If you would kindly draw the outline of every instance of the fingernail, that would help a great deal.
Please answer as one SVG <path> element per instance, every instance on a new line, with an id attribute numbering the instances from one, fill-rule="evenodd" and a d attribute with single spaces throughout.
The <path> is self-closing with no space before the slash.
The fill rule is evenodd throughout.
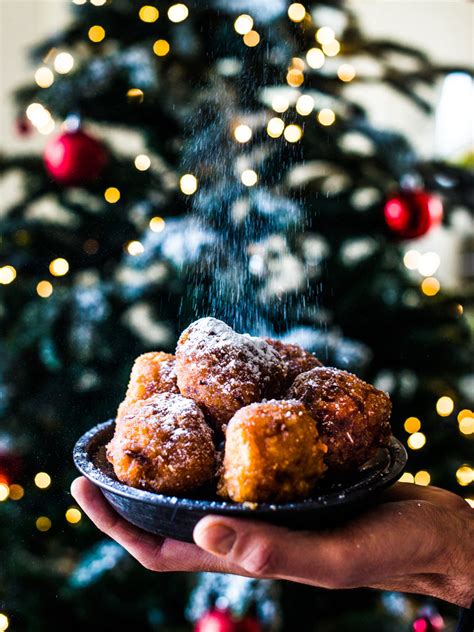
<path id="1" fill-rule="evenodd" d="M 196 533 L 196 543 L 202 548 L 212 553 L 223 555 L 229 553 L 236 539 L 236 532 L 230 527 L 218 524 L 210 526 Z"/>

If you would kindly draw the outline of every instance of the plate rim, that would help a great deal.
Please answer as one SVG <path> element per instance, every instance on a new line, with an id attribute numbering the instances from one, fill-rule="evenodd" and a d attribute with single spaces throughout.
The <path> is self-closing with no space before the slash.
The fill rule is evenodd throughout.
<path id="1" fill-rule="evenodd" d="M 196 499 L 168 495 L 132 487 L 114 479 L 94 464 L 90 456 L 90 445 L 96 436 L 115 424 L 115 419 L 110 419 L 105 422 L 100 423 L 88 430 L 76 441 L 73 451 L 73 461 L 80 473 L 102 490 L 125 498 L 157 506 L 209 512 L 248 514 L 252 515 L 297 512 L 341 506 L 348 506 L 367 496 L 367 487 L 359 487 L 367 482 L 367 478 L 345 489 L 344 493 L 335 491 L 320 496 L 287 503 L 238 503 L 233 501 Z M 408 454 L 401 441 L 392 434 L 388 448 L 391 456 L 389 462 L 384 469 L 373 473 L 372 493 L 385 489 L 395 482 L 403 472 L 407 464 Z"/>

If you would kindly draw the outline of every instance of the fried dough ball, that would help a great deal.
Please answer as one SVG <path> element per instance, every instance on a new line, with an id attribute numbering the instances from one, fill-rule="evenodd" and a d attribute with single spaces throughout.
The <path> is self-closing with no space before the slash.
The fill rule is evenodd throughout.
<path id="1" fill-rule="evenodd" d="M 269 338 L 264 338 L 270 345 L 277 350 L 284 362 L 287 368 L 287 375 L 286 384 L 288 388 L 291 385 L 296 377 L 300 374 L 318 366 L 323 366 L 317 357 L 296 344 L 285 343 L 280 340 Z"/>
<path id="2" fill-rule="evenodd" d="M 176 350 L 176 369 L 178 386 L 183 395 L 192 399 L 199 405 L 217 428 L 225 429 L 225 425 L 238 409 L 249 404 L 281 393 L 284 386 L 286 375 L 286 368 L 278 352 L 263 339 L 252 337 L 247 334 L 238 334 L 222 321 L 212 318 L 203 318 L 191 324 L 181 335 Z"/>
<path id="3" fill-rule="evenodd" d="M 170 393 L 162 393 L 153 395 L 144 401 L 137 402 L 129 408 L 116 429 L 114 437 L 107 446 L 107 458 L 113 466 L 117 478 L 128 485 L 161 493 L 174 494 L 188 491 L 200 486 L 213 477 L 215 470 L 215 453 L 211 428 L 207 424 L 201 411 L 194 402 L 179 395 Z"/>
<path id="4" fill-rule="evenodd" d="M 145 400 L 154 394 L 167 392 L 179 394 L 179 390 L 177 384 L 175 366 L 175 359 L 174 355 L 162 352 L 148 352 L 137 357 L 133 365 L 126 394 L 124 401 L 120 405 L 117 414 L 117 421 L 121 420 L 132 405 L 139 401 Z"/>
<path id="5" fill-rule="evenodd" d="M 388 395 L 350 373 L 333 368 L 318 367 L 297 376 L 287 395 L 301 401 L 308 407 L 312 416 L 316 421 L 321 439 L 329 446 L 326 460 L 329 470 L 337 474 L 358 467 L 375 455 L 379 446 L 387 445 L 391 432 L 389 420 L 391 409 L 391 403 Z"/>
<path id="6" fill-rule="evenodd" d="M 272 400 L 264 403 L 255 403 L 239 410 L 230 421 L 227 428 L 224 460 L 219 488 L 219 494 L 226 495 L 236 502 L 284 502 L 303 498 L 308 496 L 326 468 L 323 461 L 327 449 L 324 443 L 319 439 L 316 425 L 305 406 L 296 400 L 280 401 Z"/>

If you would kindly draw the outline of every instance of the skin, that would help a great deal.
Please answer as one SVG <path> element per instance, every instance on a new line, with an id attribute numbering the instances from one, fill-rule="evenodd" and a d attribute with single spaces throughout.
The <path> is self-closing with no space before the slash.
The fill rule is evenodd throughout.
<path id="1" fill-rule="evenodd" d="M 71 489 L 72 495 L 97 527 L 119 543 L 146 568 L 153 571 L 198 571 L 221 572 L 261 578 L 283 579 L 329 589 L 364 587 L 429 595 L 463 607 L 470 607 L 474 594 L 474 525 L 472 508 L 458 496 L 440 488 L 399 483 L 386 492 L 378 506 L 335 529 L 309 532 L 293 531 L 256 522 L 217 516 L 207 516 L 199 522 L 194 531 L 195 544 L 160 538 L 138 529 L 122 519 L 111 509 L 99 490 L 83 476 L 73 482 Z"/>

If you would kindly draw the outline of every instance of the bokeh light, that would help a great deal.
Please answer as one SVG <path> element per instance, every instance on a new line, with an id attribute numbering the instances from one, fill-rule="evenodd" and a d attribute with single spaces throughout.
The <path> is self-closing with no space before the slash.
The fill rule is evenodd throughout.
<path id="1" fill-rule="evenodd" d="M 400 478 L 398 480 L 403 483 L 414 483 L 414 477 L 411 473 L 407 472 L 404 472 Z"/>
<path id="2" fill-rule="evenodd" d="M 444 417 L 449 415 L 453 412 L 454 408 L 454 402 L 452 398 L 448 396 L 441 396 L 437 401 L 436 406 L 436 410 L 439 415 Z"/>
<path id="3" fill-rule="evenodd" d="M 159 16 L 159 10 L 154 6 L 149 5 L 145 5 L 140 8 L 139 12 L 139 16 L 142 21 L 148 23 L 153 23 L 158 20 Z"/>
<path id="4" fill-rule="evenodd" d="M 51 296 L 53 292 L 53 286 L 49 281 L 45 280 L 44 280 L 38 283 L 36 287 L 36 291 L 38 295 L 42 298 L 47 298 Z"/>
<path id="5" fill-rule="evenodd" d="M 432 276 L 438 269 L 440 265 L 440 259 L 439 255 L 435 252 L 427 252 L 420 256 L 417 268 L 421 275 L 428 277 Z"/>
<path id="6" fill-rule="evenodd" d="M 42 88 L 48 88 L 53 84 L 54 80 L 54 75 L 52 71 L 47 67 L 41 67 L 36 70 L 34 78 L 37 85 Z"/>
<path id="7" fill-rule="evenodd" d="M 275 112 L 282 113 L 289 109 L 289 100 L 285 97 L 280 95 L 273 97 L 272 104 L 272 108 Z"/>
<path id="8" fill-rule="evenodd" d="M 244 124 L 239 124 L 234 130 L 234 136 L 237 141 L 241 143 L 245 143 L 249 141 L 252 137 L 252 129 L 248 125 Z"/>
<path id="9" fill-rule="evenodd" d="M 431 478 L 431 477 L 428 471 L 424 470 L 420 470 L 415 474 L 414 479 L 415 484 L 423 486 L 427 486 L 430 484 Z"/>
<path id="10" fill-rule="evenodd" d="M 149 169 L 151 165 L 151 162 L 150 157 L 144 154 L 139 154 L 141 155 L 136 156 L 134 163 L 136 168 L 140 171 L 145 171 Z"/>
<path id="11" fill-rule="evenodd" d="M 88 36 L 91 41 L 95 43 L 98 43 L 104 40 L 106 34 L 105 30 L 102 26 L 98 25 L 91 26 L 88 32 Z"/>
<path id="12" fill-rule="evenodd" d="M 136 240 L 132 240 L 126 244 L 126 249 L 129 255 L 134 256 L 141 255 L 144 251 L 144 247 L 142 243 L 140 241 Z"/>
<path id="13" fill-rule="evenodd" d="M 328 43 L 322 44 L 322 48 L 323 52 L 326 56 L 332 57 L 337 55 L 340 51 L 340 43 L 336 40 L 335 39 Z"/>
<path id="14" fill-rule="evenodd" d="M 6 614 L 2 613 L 0 613 L 0 632 L 4 632 L 8 629 L 9 625 L 9 620 Z"/>
<path id="15" fill-rule="evenodd" d="M 314 69 L 319 69 L 324 65 L 325 61 L 325 56 L 322 50 L 318 48 L 310 48 L 306 54 L 306 59 L 309 66 Z"/>
<path id="16" fill-rule="evenodd" d="M 339 66 L 337 73 L 340 80 L 344 82 L 350 82 L 355 78 L 356 74 L 354 67 L 351 64 L 345 63 Z"/>
<path id="17" fill-rule="evenodd" d="M 300 22 L 304 20 L 306 14 L 306 10 L 304 6 L 300 3 L 292 3 L 288 9 L 288 15 L 289 19 L 296 23 Z"/>
<path id="18" fill-rule="evenodd" d="M 195 193 L 198 187 L 198 183 L 197 179 L 194 175 L 190 174 L 184 174 L 180 179 L 180 188 L 183 193 L 187 195 L 191 195 Z"/>
<path id="19" fill-rule="evenodd" d="M 185 4 L 181 3 L 177 3 L 169 7 L 167 15 L 170 21 L 174 23 L 179 23 L 187 19 L 189 13 L 189 9 Z"/>
<path id="20" fill-rule="evenodd" d="M 416 417 L 412 416 L 407 418 L 404 423 L 404 427 L 405 431 L 411 434 L 412 434 L 419 431 L 421 427 L 421 421 Z"/>
<path id="21" fill-rule="evenodd" d="M 130 88 L 127 92 L 127 100 L 131 103 L 142 103 L 144 99 L 144 94 L 142 90 L 138 88 Z"/>
<path id="22" fill-rule="evenodd" d="M 319 43 L 323 45 L 328 44 L 335 39 L 335 33 L 333 29 L 329 27 L 325 26 L 318 29 L 315 35 L 316 39 Z"/>
<path id="23" fill-rule="evenodd" d="M 411 449 L 416 450 L 421 449 L 426 443 L 426 436 L 421 432 L 415 432 L 409 436 L 408 441 L 407 439 L 407 444 Z"/>
<path id="24" fill-rule="evenodd" d="M 296 143 L 301 139 L 302 135 L 302 128 L 298 125 L 294 124 L 290 124 L 285 128 L 284 132 L 284 136 L 287 141 L 291 143 Z"/>
<path id="25" fill-rule="evenodd" d="M 21 500 L 24 496 L 25 492 L 24 493 L 24 489 L 21 485 L 17 484 L 14 484 L 10 485 L 10 499 L 14 500 L 15 501 Z"/>
<path id="26" fill-rule="evenodd" d="M 310 114 L 314 109 L 315 103 L 314 99 L 309 95 L 301 95 L 298 99 L 296 103 L 296 111 L 301 115 L 306 116 Z"/>
<path id="27" fill-rule="evenodd" d="M 258 175 L 257 174 L 254 170 L 250 169 L 247 169 L 242 172 L 241 176 L 241 180 L 244 185 L 249 187 L 253 186 L 257 183 L 258 179 Z"/>
<path id="28" fill-rule="evenodd" d="M 320 124 L 324 126 L 328 126 L 332 125 L 335 121 L 336 117 L 334 111 L 328 108 L 324 108 L 320 110 L 317 116 L 317 119 Z"/>
<path id="29" fill-rule="evenodd" d="M 238 16 L 234 23 L 234 28 L 239 35 L 244 35 L 248 33 L 252 30 L 254 22 L 252 16 L 245 14 L 241 14 L 243 15 Z"/>
<path id="30" fill-rule="evenodd" d="M 34 482 L 36 486 L 40 489 L 47 489 L 51 484 L 51 479 L 50 475 L 45 472 L 39 472 L 35 475 L 34 480 Z"/>
<path id="31" fill-rule="evenodd" d="M 54 62 L 54 67 L 56 71 L 60 74 L 66 74 L 71 71 L 74 66 L 74 58 L 70 53 L 66 52 L 61 52 L 55 57 Z"/>
<path id="32" fill-rule="evenodd" d="M 76 507 L 69 507 L 65 513 L 65 517 L 68 523 L 72 524 L 76 524 L 80 522 L 82 518 L 82 514 L 80 510 Z"/>
<path id="33" fill-rule="evenodd" d="M 151 217 L 149 224 L 150 229 L 154 232 L 156 233 L 160 233 L 164 231 L 166 224 L 165 220 L 162 217 L 156 216 L 152 218 Z"/>
<path id="34" fill-rule="evenodd" d="M 406 252 L 403 259 L 404 264 L 407 269 L 412 270 L 417 270 L 419 262 L 421 257 L 421 253 L 419 251 L 411 249 Z"/>
<path id="35" fill-rule="evenodd" d="M 243 41 L 245 45 L 249 47 L 253 47 L 257 46 L 260 42 L 260 36 L 258 32 L 254 30 L 251 30 L 243 36 Z"/>
<path id="36" fill-rule="evenodd" d="M 170 49 L 170 45 L 167 40 L 163 39 L 160 39 L 156 40 L 153 46 L 153 51 L 156 55 L 160 57 L 165 56 L 169 53 Z"/>
<path id="37" fill-rule="evenodd" d="M 69 270 L 69 264 L 67 260 L 61 257 L 59 257 L 51 261 L 49 265 L 49 269 L 50 273 L 54 276 L 63 276 L 67 274 Z"/>
<path id="38" fill-rule="evenodd" d="M 38 531 L 42 532 L 46 532 L 51 529 L 52 524 L 51 520 L 47 517 L 45 516 L 41 516 L 37 518 L 36 523 L 36 527 Z"/>
<path id="39" fill-rule="evenodd" d="M 115 187 L 109 187 L 105 190 L 104 195 L 104 197 L 107 202 L 111 204 L 115 204 L 116 203 L 120 200 L 121 194 L 119 189 Z"/>
<path id="40" fill-rule="evenodd" d="M 7 265 L 0 267 L 0 285 L 7 285 L 13 282 L 17 275 L 16 269 L 10 265 Z"/>
<path id="41" fill-rule="evenodd" d="M 302 71 L 296 68 L 291 68 L 287 73 L 286 79 L 288 84 L 292 87 L 298 87 L 302 85 L 304 81 L 304 75 Z"/>
<path id="42" fill-rule="evenodd" d="M 7 500 L 10 494 L 10 489 L 9 485 L 3 482 L 1 483 L 0 484 L 0 502 L 3 502 Z"/>
<path id="43" fill-rule="evenodd" d="M 426 277 L 422 282 L 420 286 L 422 292 L 427 296 L 431 297 L 436 295 L 440 290 L 440 284 L 438 280 L 434 277 Z"/>
<path id="44" fill-rule="evenodd" d="M 267 128 L 267 132 L 269 136 L 273 138 L 277 138 L 281 136 L 283 132 L 285 127 L 285 123 L 281 118 L 277 117 L 273 117 L 268 121 Z"/>
<path id="45" fill-rule="evenodd" d="M 466 486 L 474 482 L 474 469 L 469 466 L 469 465 L 465 464 L 457 469 L 456 474 L 456 479 L 459 485 Z"/>

